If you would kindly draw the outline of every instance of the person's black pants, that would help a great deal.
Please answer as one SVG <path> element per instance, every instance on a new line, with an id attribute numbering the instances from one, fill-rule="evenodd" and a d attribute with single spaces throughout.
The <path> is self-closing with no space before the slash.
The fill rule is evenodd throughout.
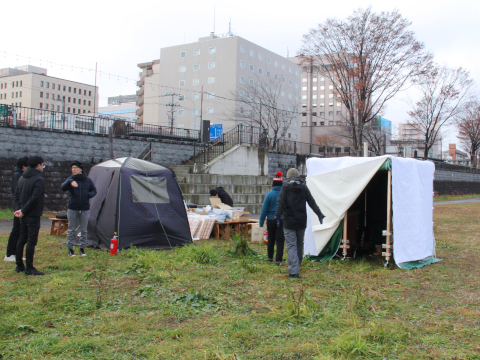
<path id="1" fill-rule="evenodd" d="M 33 268 L 33 261 L 35 249 L 38 239 L 38 235 L 40 227 L 40 217 L 27 217 L 20 218 L 20 236 L 16 248 L 16 263 L 18 267 L 23 268 L 24 266 L 22 258 L 25 245 L 26 245 L 25 255 L 26 259 L 26 268 Z"/>
<path id="2" fill-rule="evenodd" d="M 6 255 L 8 257 L 12 255 L 15 255 L 16 251 L 16 247 L 20 234 L 20 218 L 16 217 L 14 217 L 13 221 L 13 225 L 9 238 L 7 246 Z"/>
<path id="3" fill-rule="evenodd" d="M 275 219 L 271 220 L 267 220 L 268 242 L 267 249 L 267 253 L 268 259 L 273 259 L 275 243 L 277 247 L 275 262 L 281 262 L 283 257 L 285 242 L 283 227 L 283 220 L 280 220 L 280 227 L 277 227 L 276 220 Z"/>

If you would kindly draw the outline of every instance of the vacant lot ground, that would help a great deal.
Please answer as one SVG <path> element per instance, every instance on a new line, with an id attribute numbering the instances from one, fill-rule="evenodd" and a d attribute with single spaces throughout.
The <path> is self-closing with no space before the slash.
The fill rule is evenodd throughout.
<path id="1" fill-rule="evenodd" d="M 105 252 L 89 250 L 87 257 L 69 258 L 60 238 L 42 234 L 37 247 L 35 265 L 47 274 L 42 277 L 28 277 L 14 272 L 14 263 L 0 263 L 0 359 L 480 359 L 480 265 L 479 260 L 480 204 L 436 205 L 434 215 L 438 257 L 444 261 L 416 270 L 387 269 L 378 257 L 321 263 L 304 261 L 300 280 L 288 279 L 286 265 L 278 267 L 265 261 L 265 256 L 240 258 L 229 253 L 233 241 L 204 240 L 201 247 L 190 247 L 174 251 L 126 251 L 114 257 Z M 0 237 L 0 253 L 5 253 L 7 235 Z M 264 254 L 267 247 L 256 244 L 253 248 Z"/>

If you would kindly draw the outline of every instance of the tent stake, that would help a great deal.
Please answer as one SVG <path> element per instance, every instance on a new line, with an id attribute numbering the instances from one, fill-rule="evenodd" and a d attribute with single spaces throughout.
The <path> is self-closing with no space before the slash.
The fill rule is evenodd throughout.
<path id="1" fill-rule="evenodd" d="M 388 266 L 391 254 L 391 213 L 392 191 L 392 187 L 391 189 L 392 179 L 391 170 L 388 170 L 388 174 L 387 197 L 387 229 L 383 233 L 384 236 L 386 236 L 386 243 L 382 247 L 386 250 L 382 254 L 382 256 L 385 256 L 386 262 L 385 267 Z"/>

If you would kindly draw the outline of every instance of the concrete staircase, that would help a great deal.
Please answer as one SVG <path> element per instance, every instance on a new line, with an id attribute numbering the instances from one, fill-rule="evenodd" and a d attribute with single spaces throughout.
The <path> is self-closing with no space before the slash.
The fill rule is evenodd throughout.
<path id="1" fill-rule="evenodd" d="M 234 202 L 234 206 L 245 207 L 245 211 L 248 211 L 253 214 L 260 214 L 264 197 L 271 189 L 271 178 L 267 176 L 235 175 L 227 175 L 205 174 L 194 173 L 194 165 L 174 165 L 170 167 L 175 173 L 180 186 L 187 203 L 192 203 L 203 206 L 210 204 L 209 197 L 210 197 L 209 190 L 221 185 L 229 194 Z"/>

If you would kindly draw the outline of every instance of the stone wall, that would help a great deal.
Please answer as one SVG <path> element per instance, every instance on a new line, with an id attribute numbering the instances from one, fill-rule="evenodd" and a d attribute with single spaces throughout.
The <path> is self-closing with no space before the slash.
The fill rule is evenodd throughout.
<path id="1" fill-rule="evenodd" d="M 461 182 L 480 182 L 480 174 L 465 172 L 454 171 L 442 170 L 435 170 L 435 181 Z"/>
<path id="2" fill-rule="evenodd" d="M 12 204 L 10 187 L 11 177 L 18 157 L 38 155 L 44 158 L 46 166 L 44 170 L 44 175 L 46 182 L 44 209 L 48 211 L 58 211 L 66 208 L 67 202 L 67 195 L 60 190 L 60 186 L 67 177 L 71 175 L 70 164 L 72 160 L 81 160 L 84 164 L 84 169 L 87 173 L 93 165 L 108 159 L 109 155 L 109 146 L 108 137 L 104 136 L 67 132 L 55 132 L 46 130 L 0 127 L 0 208 L 10 208 Z M 152 147 L 152 161 L 160 164 L 171 165 L 181 164 L 193 156 L 193 145 L 184 142 L 164 141 L 154 139 L 150 141 L 116 136 L 113 140 L 114 157 L 126 157 L 130 156 L 137 157 L 151 141 Z"/>

